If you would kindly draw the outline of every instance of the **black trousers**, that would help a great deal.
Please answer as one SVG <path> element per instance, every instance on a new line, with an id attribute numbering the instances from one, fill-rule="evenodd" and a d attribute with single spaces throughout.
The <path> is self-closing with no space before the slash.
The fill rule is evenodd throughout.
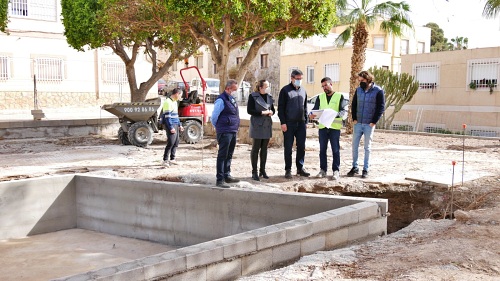
<path id="1" fill-rule="evenodd" d="M 267 158 L 267 150 L 270 139 L 253 139 L 253 143 L 251 153 L 252 174 L 257 172 L 257 164 L 259 156 L 260 154 L 260 171 L 265 171 L 265 169 Z"/>
<path id="2" fill-rule="evenodd" d="M 179 144 L 179 126 L 174 124 L 173 128 L 175 129 L 175 133 L 171 133 L 167 128 L 166 130 L 167 140 L 167 144 L 165 148 L 163 159 L 164 160 L 174 160 L 176 155 L 176 150 Z"/>

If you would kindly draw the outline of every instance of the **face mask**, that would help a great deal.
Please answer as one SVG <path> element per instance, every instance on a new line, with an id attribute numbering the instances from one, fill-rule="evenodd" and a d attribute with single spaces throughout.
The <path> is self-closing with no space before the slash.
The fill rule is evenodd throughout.
<path id="1" fill-rule="evenodd" d="M 265 93 L 268 94 L 272 93 L 271 92 L 271 91 L 270 87 L 269 87 L 265 89 Z"/>
<path id="2" fill-rule="evenodd" d="M 360 82 L 360 86 L 362 89 L 366 89 L 367 87 L 367 83 L 365 82 Z"/>
<path id="3" fill-rule="evenodd" d="M 294 83 L 295 86 L 300 87 L 301 85 L 302 80 L 295 80 Z"/>

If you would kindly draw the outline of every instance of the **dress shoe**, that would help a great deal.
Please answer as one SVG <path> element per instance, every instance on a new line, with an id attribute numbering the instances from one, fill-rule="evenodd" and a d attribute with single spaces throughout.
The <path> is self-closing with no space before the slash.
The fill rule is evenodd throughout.
<path id="1" fill-rule="evenodd" d="M 285 177 L 285 178 L 290 179 L 292 178 L 292 175 L 290 170 L 286 170 Z"/>
<path id="2" fill-rule="evenodd" d="M 216 184 L 217 187 L 224 188 L 230 188 L 229 184 L 228 186 L 224 181 L 217 181 Z"/>
<path id="3" fill-rule="evenodd" d="M 261 170 L 259 174 L 259 177 L 263 177 L 265 179 L 269 179 L 269 176 L 267 175 L 265 170 Z"/>
<path id="4" fill-rule="evenodd" d="M 257 173 L 258 172 L 253 172 L 252 175 L 252 179 L 256 181 L 260 181 L 259 177 Z"/>
<path id="5" fill-rule="evenodd" d="M 240 182 L 240 180 L 232 177 L 230 176 L 226 178 L 225 177 L 225 182 L 228 183 L 236 183 Z"/>
<path id="6" fill-rule="evenodd" d="M 309 174 L 305 169 L 302 169 L 298 171 L 297 174 L 299 176 L 308 177 L 310 176 L 310 172 Z"/>

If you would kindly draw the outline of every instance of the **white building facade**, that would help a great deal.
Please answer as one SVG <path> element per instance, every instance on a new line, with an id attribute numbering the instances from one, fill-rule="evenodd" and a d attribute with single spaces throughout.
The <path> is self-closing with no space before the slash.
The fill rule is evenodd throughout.
<path id="1" fill-rule="evenodd" d="M 9 5 L 9 21 L 8 25 L 9 35 L 0 32 L 0 109 L 31 109 L 35 108 L 34 99 L 35 86 L 39 108 L 80 107 L 93 106 L 122 101 L 130 101 L 130 91 L 125 72 L 125 66 L 121 59 L 109 48 L 90 50 L 84 52 L 78 51 L 69 46 L 64 35 L 64 29 L 61 19 L 61 9 L 60 0 L 10 0 Z M 138 84 L 147 80 L 151 69 L 151 63 L 147 61 L 145 56 L 140 56 L 135 64 Z M 156 95 L 158 89 L 152 87 L 147 97 Z"/>

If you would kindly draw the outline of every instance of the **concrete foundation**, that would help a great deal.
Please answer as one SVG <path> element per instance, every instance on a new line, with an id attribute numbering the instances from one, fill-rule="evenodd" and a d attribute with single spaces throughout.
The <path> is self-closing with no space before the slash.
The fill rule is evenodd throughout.
<path id="1" fill-rule="evenodd" d="M 276 267 L 316 251 L 330 249 L 386 233 L 387 200 L 297 193 L 276 193 L 214 188 L 206 186 L 77 175 L 71 175 L 0 183 L 0 240 L 12 239 L 70 229 L 80 229 L 157 243 L 178 249 L 142 257 L 117 265 L 96 267 L 72 276 L 52 276 L 61 280 L 180 280 L 191 277 L 198 280 L 212 280 L 231 279 Z M 0 241 L 0 257 L 6 247 Z M 34 264 L 31 268 L 35 272 L 38 266 Z M 38 251 L 34 245 L 32 251 Z"/>

